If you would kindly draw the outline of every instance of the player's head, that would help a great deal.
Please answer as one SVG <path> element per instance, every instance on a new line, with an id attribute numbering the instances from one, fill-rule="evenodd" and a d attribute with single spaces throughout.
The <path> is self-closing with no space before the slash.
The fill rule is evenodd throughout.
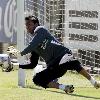
<path id="1" fill-rule="evenodd" d="M 29 33 L 33 34 L 35 32 L 33 32 L 38 25 L 39 27 L 39 21 L 37 17 L 33 16 L 27 16 L 29 17 L 25 17 L 25 22 L 26 28 Z"/>

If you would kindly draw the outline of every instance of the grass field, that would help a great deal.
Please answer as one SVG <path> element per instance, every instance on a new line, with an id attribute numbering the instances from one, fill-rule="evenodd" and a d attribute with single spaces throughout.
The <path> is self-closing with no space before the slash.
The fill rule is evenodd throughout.
<path id="1" fill-rule="evenodd" d="M 26 88 L 19 88 L 17 85 L 18 78 L 17 74 L 17 70 L 10 72 L 2 72 L 0 69 L 0 100 L 100 100 L 100 89 L 96 89 L 92 87 L 90 83 L 83 77 L 78 74 L 70 73 L 69 72 L 60 79 L 59 82 L 65 84 L 73 84 L 75 87 L 75 92 L 72 94 L 67 94 L 64 92 L 60 90 L 54 89 L 46 89 L 46 90 L 40 87 L 35 86 L 31 79 L 32 79 L 32 71 L 28 70 L 29 71 L 26 71 L 27 78 L 26 83 Z M 97 77 L 97 80 L 100 80 L 100 77 Z"/>

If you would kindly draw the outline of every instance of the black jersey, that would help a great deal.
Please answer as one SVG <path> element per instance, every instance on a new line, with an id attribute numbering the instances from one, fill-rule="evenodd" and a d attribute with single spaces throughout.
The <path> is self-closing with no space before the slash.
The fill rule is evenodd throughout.
<path id="1" fill-rule="evenodd" d="M 55 37 L 51 35 L 49 31 L 45 28 L 41 26 L 38 26 L 35 30 L 35 32 L 34 30 L 35 35 L 30 43 L 21 53 L 21 55 L 24 55 L 33 51 L 34 51 L 40 56 L 44 59 L 47 64 L 50 63 L 55 60 L 55 59 L 61 55 L 62 55 L 68 52 L 69 54 L 70 50 L 65 47 L 60 43 L 59 42 L 56 38 L 55 40 Z"/>

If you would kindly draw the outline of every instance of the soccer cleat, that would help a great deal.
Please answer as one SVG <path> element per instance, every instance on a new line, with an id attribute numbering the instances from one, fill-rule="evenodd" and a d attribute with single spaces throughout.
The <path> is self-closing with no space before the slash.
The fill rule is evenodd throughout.
<path id="1" fill-rule="evenodd" d="M 100 82 L 96 81 L 94 85 L 94 86 L 96 89 L 100 88 Z"/>
<path id="2" fill-rule="evenodd" d="M 64 91 L 67 93 L 73 93 L 74 92 L 74 88 L 73 85 L 68 85 L 66 86 Z"/>

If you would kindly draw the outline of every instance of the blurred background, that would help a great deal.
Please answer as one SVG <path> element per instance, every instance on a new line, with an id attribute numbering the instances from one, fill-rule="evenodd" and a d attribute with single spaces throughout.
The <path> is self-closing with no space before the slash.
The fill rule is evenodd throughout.
<path id="1" fill-rule="evenodd" d="M 31 36 L 27 35 L 27 33 L 24 24 L 24 17 L 32 14 L 38 17 L 41 25 L 45 26 L 61 43 L 72 50 L 75 57 L 80 60 L 83 66 L 87 68 L 90 72 L 100 74 L 100 44 L 100 17 L 100 1 L 98 0 L 20 0 L 22 1 L 16 0 L 0 0 L 0 48 L 0 54 L 6 54 L 7 48 L 12 45 L 16 47 L 19 47 L 23 45 L 26 46 L 29 42 L 31 40 Z M 23 34 L 23 38 L 19 35 Z M 20 31 L 19 27 L 20 28 L 21 26 L 22 30 Z M 21 39 L 24 39 L 22 42 L 21 43 Z M 23 20 L 20 19 L 23 18 Z M 20 9 L 21 11 L 18 10 Z"/>

